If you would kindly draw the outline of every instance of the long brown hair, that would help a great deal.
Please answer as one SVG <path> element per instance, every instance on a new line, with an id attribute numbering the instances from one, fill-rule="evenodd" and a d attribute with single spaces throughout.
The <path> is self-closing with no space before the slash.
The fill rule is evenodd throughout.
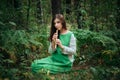
<path id="1" fill-rule="evenodd" d="M 52 41 L 52 37 L 53 35 L 56 31 L 55 24 L 54 26 L 54 21 L 56 18 L 60 20 L 62 24 L 62 28 L 66 30 L 67 30 L 66 23 L 64 18 L 62 14 L 56 14 L 53 18 L 51 24 L 51 28 L 49 40 Z M 60 31 L 58 31 L 58 39 L 59 37 Z"/>

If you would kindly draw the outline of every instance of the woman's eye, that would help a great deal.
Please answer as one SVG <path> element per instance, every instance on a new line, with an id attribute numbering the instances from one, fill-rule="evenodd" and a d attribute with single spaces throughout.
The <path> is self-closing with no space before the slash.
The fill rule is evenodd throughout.
<path id="1" fill-rule="evenodd" d="M 60 23 L 60 21 L 57 21 L 57 23 Z"/>
<path id="2" fill-rule="evenodd" d="M 54 24 L 59 23 L 61 22 L 59 21 L 55 21 Z"/>

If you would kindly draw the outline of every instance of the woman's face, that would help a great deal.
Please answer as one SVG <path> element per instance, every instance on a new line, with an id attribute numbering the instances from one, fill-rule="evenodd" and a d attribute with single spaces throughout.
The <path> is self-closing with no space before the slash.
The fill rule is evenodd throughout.
<path id="1" fill-rule="evenodd" d="M 54 21 L 54 25 L 57 30 L 62 30 L 62 23 L 61 22 L 57 17 Z"/>

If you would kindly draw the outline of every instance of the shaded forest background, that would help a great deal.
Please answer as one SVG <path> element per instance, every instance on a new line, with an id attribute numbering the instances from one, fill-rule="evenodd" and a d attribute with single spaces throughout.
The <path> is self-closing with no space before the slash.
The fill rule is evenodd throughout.
<path id="1" fill-rule="evenodd" d="M 0 80 L 119 80 L 120 78 L 120 23 L 120 0 L 64 0 L 4 0 L 0 0 Z M 75 61 L 73 67 L 71 71 L 67 73 L 57 74 L 56 75 L 44 74 L 41 72 L 38 74 L 34 75 L 31 73 L 30 66 L 31 62 L 35 59 L 38 59 L 49 56 L 48 49 L 49 43 L 48 39 L 50 30 L 51 22 L 52 17 L 57 13 L 62 13 L 65 17 L 67 24 L 68 28 L 72 31 L 73 31 L 77 39 L 77 53 L 75 56 Z"/>

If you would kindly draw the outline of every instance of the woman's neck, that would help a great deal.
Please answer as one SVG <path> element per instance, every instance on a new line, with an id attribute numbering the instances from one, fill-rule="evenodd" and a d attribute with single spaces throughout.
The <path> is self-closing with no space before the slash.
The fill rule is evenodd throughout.
<path id="1" fill-rule="evenodd" d="M 63 29 L 61 30 L 60 31 L 61 34 L 64 34 L 69 30 Z"/>

